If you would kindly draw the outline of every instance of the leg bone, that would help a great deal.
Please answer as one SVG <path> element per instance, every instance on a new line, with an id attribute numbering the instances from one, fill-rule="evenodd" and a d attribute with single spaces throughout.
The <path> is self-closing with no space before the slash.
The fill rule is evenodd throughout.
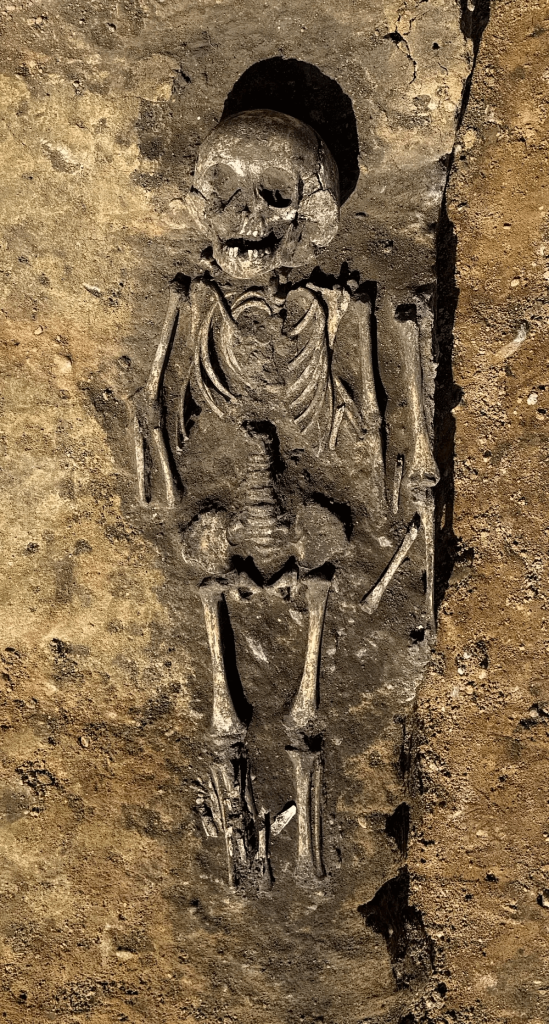
<path id="1" fill-rule="evenodd" d="M 318 682 L 323 628 L 330 585 L 330 581 L 312 577 L 307 582 L 307 600 L 309 611 L 309 628 L 305 664 L 299 689 L 288 718 L 288 725 L 300 730 L 307 730 L 310 724 L 315 721 L 318 704 Z"/>
<path id="2" fill-rule="evenodd" d="M 212 733 L 219 737 L 229 736 L 242 738 L 246 731 L 246 727 L 239 717 L 234 707 L 229 688 L 221 632 L 220 611 L 224 601 L 223 591 L 217 582 L 209 582 L 201 586 L 199 591 L 203 606 L 205 621 L 212 661 L 213 695 Z"/>
<path id="3" fill-rule="evenodd" d="M 320 761 L 318 753 L 308 750 L 302 750 L 289 748 L 287 752 L 294 765 L 296 784 L 296 794 L 298 833 L 297 875 L 304 880 L 324 877 L 325 873 L 321 856 L 320 774 Z"/>
<path id="4" fill-rule="evenodd" d="M 427 625 L 433 632 L 436 627 L 434 596 L 435 548 L 435 514 L 433 489 L 425 490 L 424 505 L 421 516 L 423 526 L 425 546 L 425 561 L 426 583 L 425 605 Z"/>

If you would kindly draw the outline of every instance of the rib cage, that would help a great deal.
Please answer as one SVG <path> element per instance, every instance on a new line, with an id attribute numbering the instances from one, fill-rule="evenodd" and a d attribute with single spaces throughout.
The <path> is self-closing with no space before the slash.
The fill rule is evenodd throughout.
<path id="1" fill-rule="evenodd" d="M 192 313 L 193 363 L 182 392 L 181 411 L 184 406 L 184 397 L 189 386 L 197 402 L 205 405 L 221 419 L 231 407 L 236 411 L 239 405 L 246 406 L 246 396 L 269 382 L 255 379 L 242 357 L 246 350 L 239 343 L 239 316 L 251 308 L 261 309 L 268 316 L 279 316 L 283 304 L 280 299 L 267 301 L 265 293 L 252 288 L 231 303 L 214 283 L 201 283 L 191 295 Z M 310 303 L 304 314 L 287 336 L 298 344 L 298 353 L 290 354 L 284 372 L 284 383 L 280 385 L 281 396 L 288 410 L 287 414 L 301 434 L 308 435 L 316 425 L 325 441 L 329 437 L 333 415 L 333 386 L 331 378 L 328 330 L 328 315 L 319 297 L 307 288 L 298 288 L 297 292 Z M 184 440 L 187 435 L 186 424 L 182 421 L 180 433 Z"/>

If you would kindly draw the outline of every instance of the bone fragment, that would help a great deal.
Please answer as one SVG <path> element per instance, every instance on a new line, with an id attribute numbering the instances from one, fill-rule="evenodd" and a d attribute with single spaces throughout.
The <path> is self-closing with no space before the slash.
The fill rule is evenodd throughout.
<path id="1" fill-rule="evenodd" d="M 146 396 L 149 403 L 158 403 L 160 399 L 160 389 L 164 370 L 178 314 L 181 297 L 181 292 L 173 286 L 170 290 L 168 308 L 158 344 L 145 389 Z"/>
<path id="2" fill-rule="evenodd" d="M 228 876 L 229 885 L 232 889 L 236 889 L 236 873 L 234 859 L 234 851 L 232 841 L 232 831 L 227 824 L 226 814 L 223 794 L 224 794 L 223 784 L 219 777 L 217 769 L 212 766 L 211 771 L 212 782 L 217 796 L 219 809 L 221 817 L 222 828 L 225 838 Z"/>
<path id="3" fill-rule="evenodd" d="M 419 528 L 421 522 L 419 514 L 416 513 L 410 524 L 406 533 L 389 564 L 378 582 L 374 587 L 361 601 L 361 606 L 371 615 L 377 608 L 385 591 L 407 555 L 418 534 Z"/>
<path id="4" fill-rule="evenodd" d="M 350 298 L 349 292 L 338 287 L 332 288 L 326 288 L 308 283 L 306 287 L 315 292 L 321 295 L 328 311 L 327 322 L 327 327 L 328 343 L 331 350 L 333 348 L 339 324 L 349 306 Z"/>
<path id="5" fill-rule="evenodd" d="M 294 765 L 295 776 L 298 832 L 298 850 L 296 870 L 297 876 L 306 881 L 324 877 L 325 873 L 320 854 L 320 795 L 316 780 L 317 776 L 319 756 L 315 752 L 290 748 L 287 752 Z"/>
<path id="6" fill-rule="evenodd" d="M 435 486 L 439 479 L 439 472 L 434 458 L 427 428 L 424 403 L 424 386 L 421 359 L 419 325 L 412 319 L 400 320 L 393 316 L 394 331 L 402 364 L 402 379 L 410 417 L 408 429 L 413 440 L 412 448 L 407 459 L 407 474 L 414 489 L 423 489 Z"/>
<path id="7" fill-rule="evenodd" d="M 256 860 L 259 866 L 260 875 L 259 882 L 259 890 L 264 892 L 272 890 L 273 883 L 273 878 L 269 853 L 269 840 L 271 832 L 269 816 L 269 812 L 262 808 L 258 828 L 258 847 L 256 856 Z"/>
<path id="8" fill-rule="evenodd" d="M 172 285 L 169 297 L 168 309 L 147 382 L 143 391 L 134 421 L 134 434 L 139 497 L 142 504 L 148 504 L 150 497 L 147 493 L 147 483 L 145 469 L 145 457 L 147 445 L 154 445 L 158 455 L 165 487 L 165 504 L 169 507 L 174 507 L 176 496 L 174 480 L 163 432 L 163 415 L 160 398 L 163 376 L 178 317 L 182 290 Z"/>
<path id="9" fill-rule="evenodd" d="M 167 507 L 174 508 L 176 501 L 176 491 L 167 448 L 164 439 L 162 427 L 158 427 L 153 430 L 153 438 L 157 451 L 163 475 L 165 488 L 166 502 Z"/>
<path id="10" fill-rule="evenodd" d="M 292 802 L 285 808 L 273 819 L 270 830 L 272 836 L 276 836 L 286 827 L 296 814 L 297 810 L 296 804 Z"/>
<path id="11" fill-rule="evenodd" d="M 216 838 L 218 835 L 218 831 L 212 814 L 206 805 L 203 797 L 196 799 L 197 807 L 206 836 L 210 838 Z"/>
<path id="12" fill-rule="evenodd" d="M 233 704 L 228 683 L 221 635 L 220 612 L 224 599 L 223 591 L 218 583 L 212 582 L 201 585 L 199 592 L 203 605 L 205 621 L 212 661 L 213 695 L 212 733 L 219 737 L 230 736 L 243 737 L 246 730 L 244 725 L 238 716 Z"/>
<path id="13" fill-rule="evenodd" d="M 392 506 L 392 510 L 395 515 L 398 513 L 400 498 L 400 492 L 402 481 L 404 465 L 404 455 L 398 455 L 395 467 L 393 485 Z"/>
<path id="14" fill-rule="evenodd" d="M 314 765 L 314 769 L 312 782 L 311 805 L 312 822 L 311 823 L 313 854 L 317 877 L 323 877 L 325 872 L 322 860 L 322 830 L 321 807 L 322 785 L 322 767 L 320 757 L 317 755 Z"/>
<path id="15" fill-rule="evenodd" d="M 360 409 L 366 430 L 379 429 L 381 421 L 376 395 L 373 362 L 371 321 L 372 317 L 372 310 L 371 303 L 358 300 L 354 300 L 353 307 L 357 319 L 359 331 L 359 352 L 361 376 L 361 398 Z"/>
<path id="16" fill-rule="evenodd" d="M 333 420 L 329 440 L 329 448 L 334 451 L 340 427 L 345 415 L 359 438 L 363 438 L 365 431 L 361 415 L 345 386 L 337 377 L 333 377 L 333 382 L 336 396 L 337 408 Z"/>
<path id="17" fill-rule="evenodd" d="M 214 786 L 212 779 L 210 778 L 208 785 L 211 813 L 218 832 L 223 830 L 222 814 L 218 792 Z"/>
<path id="18" fill-rule="evenodd" d="M 306 582 L 309 617 L 309 625 L 307 646 L 304 669 L 299 689 L 288 718 L 289 724 L 297 729 L 307 730 L 309 726 L 315 720 L 318 704 L 318 682 L 321 652 L 322 636 L 328 596 L 330 588 L 330 581 L 315 577 L 311 577 Z"/>
<path id="19" fill-rule="evenodd" d="M 436 624 L 434 596 L 435 556 L 435 507 L 433 489 L 428 489 L 425 493 L 423 510 L 421 516 L 424 531 L 425 551 L 426 583 L 426 589 L 425 602 L 427 625 L 434 632 Z"/>
<path id="20" fill-rule="evenodd" d="M 302 318 L 290 332 L 290 337 L 296 337 L 306 329 L 320 310 L 318 302 L 314 296 L 309 308 Z"/>
<path id="21" fill-rule="evenodd" d="M 339 405 L 336 409 L 329 438 L 328 446 L 330 450 L 335 450 L 340 427 L 347 408 L 344 403 Z"/>
<path id="22" fill-rule="evenodd" d="M 143 433 L 137 416 L 134 417 L 134 437 L 136 457 L 136 464 L 137 476 L 139 499 L 142 504 L 147 504 L 146 482 L 145 475 L 145 451 Z"/>

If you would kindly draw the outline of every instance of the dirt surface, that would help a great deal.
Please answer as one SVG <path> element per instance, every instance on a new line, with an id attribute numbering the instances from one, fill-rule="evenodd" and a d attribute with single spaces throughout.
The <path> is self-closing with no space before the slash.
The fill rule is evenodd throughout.
<path id="1" fill-rule="evenodd" d="M 543 4 L 496 1 L 482 39 L 483 18 L 445 0 L 297 10 L 296 5 L 142 3 L 18 3 L 1 7 L 2 201 L 3 499 L 1 834 L 0 1018 L 11 1024 L 150 1022 L 446 1024 L 545 1023 L 549 874 L 546 764 L 549 710 L 545 665 L 544 578 L 548 544 L 542 480 L 549 395 L 549 361 L 544 350 L 547 228 L 546 110 L 549 12 Z M 440 377 L 437 445 L 443 476 L 439 498 L 439 636 L 430 671 L 410 711 L 430 647 L 420 628 L 421 558 L 415 554 L 369 637 L 387 654 L 371 654 L 350 608 L 380 573 L 383 553 L 364 525 L 360 551 L 327 620 L 325 648 L 331 727 L 326 789 L 328 896 L 292 885 L 292 829 L 273 859 L 280 895 L 236 903 L 227 891 L 223 847 L 206 844 L 196 809 L 208 764 L 209 655 L 198 594 L 182 574 L 170 519 L 145 517 L 137 508 L 129 397 L 146 379 L 165 309 L 168 282 L 176 273 L 193 274 L 201 254 L 183 206 L 198 146 L 221 115 L 249 105 L 268 101 L 282 69 L 276 62 L 307 61 L 285 92 L 293 113 L 313 94 L 305 114 L 338 151 L 345 202 L 339 236 L 320 263 L 326 276 L 355 270 L 395 305 L 433 288 L 438 238 Z M 238 659 L 253 704 L 264 701 L 252 743 L 260 789 L 273 784 L 281 803 L 291 779 L 281 723 L 305 652 L 305 606 L 279 606 L 274 595 L 259 608 L 232 602 Z M 389 385 L 399 381 L 381 300 L 378 325 Z M 480 41 L 470 97 L 462 91 Z M 440 214 L 442 191 L 451 164 L 446 213 Z M 451 161 L 456 121 L 465 110 Z M 266 662 L 278 686 L 266 685 Z"/>
<path id="2" fill-rule="evenodd" d="M 448 194 L 448 214 L 457 231 L 457 302 L 453 376 L 462 396 L 455 410 L 455 504 L 449 513 L 457 539 L 455 568 L 440 610 L 438 642 L 431 675 L 421 691 L 418 706 L 415 771 L 418 820 L 413 841 L 414 893 L 428 920 L 447 987 L 444 1007 L 433 1011 L 433 1020 L 499 1024 L 503 1021 L 542 1024 L 549 1016 L 547 969 L 548 796 L 546 778 L 548 740 L 547 627 L 547 531 L 546 487 L 549 368 L 547 344 L 548 214 L 547 97 L 549 8 L 545 4 L 495 3 L 480 49 L 469 106 L 462 126 Z"/>

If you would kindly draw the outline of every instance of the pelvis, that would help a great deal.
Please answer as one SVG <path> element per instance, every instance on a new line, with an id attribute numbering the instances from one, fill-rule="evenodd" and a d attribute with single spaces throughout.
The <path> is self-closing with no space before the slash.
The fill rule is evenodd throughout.
<path id="1" fill-rule="evenodd" d="M 294 514 L 286 510 L 277 486 L 274 464 L 273 450 L 276 439 L 274 429 L 270 424 L 244 422 L 241 428 L 246 436 L 248 452 L 247 466 L 239 490 L 238 512 L 232 515 L 224 510 L 214 509 L 203 512 L 183 531 L 183 559 L 206 575 L 223 575 L 237 564 L 250 560 L 264 579 L 268 580 L 280 572 L 291 559 L 306 572 L 320 567 L 344 551 L 348 543 L 344 523 L 331 510 L 316 502 L 311 501 L 301 505 Z"/>

